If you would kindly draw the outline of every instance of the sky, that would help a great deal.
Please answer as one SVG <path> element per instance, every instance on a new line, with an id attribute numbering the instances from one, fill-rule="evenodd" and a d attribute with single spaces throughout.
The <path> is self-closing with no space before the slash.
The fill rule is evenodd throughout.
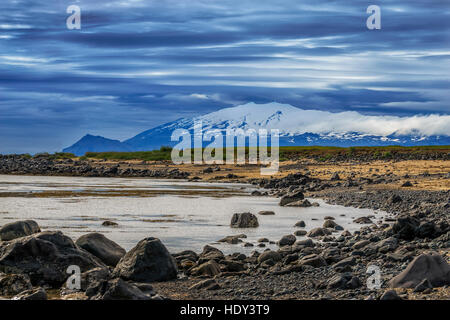
<path id="1" fill-rule="evenodd" d="M 261 103 L 280 102 L 304 109 L 333 112 L 356 111 L 367 116 L 405 116 L 450 115 L 450 3 L 446 0 L 385 0 L 381 1 L 279 0 L 109 0 L 2 0 L 0 4 L 0 153 L 28 153 L 60 151 L 88 133 L 123 140 L 158 125 L 183 117 L 191 117 L 250 102 Z M 69 30 L 66 25 L 67 9 L 71 4 L 81 7 L 81 30 Z M 367 30 L 368 5 L 379 5 L 381 9 L 381 30 Z"/>

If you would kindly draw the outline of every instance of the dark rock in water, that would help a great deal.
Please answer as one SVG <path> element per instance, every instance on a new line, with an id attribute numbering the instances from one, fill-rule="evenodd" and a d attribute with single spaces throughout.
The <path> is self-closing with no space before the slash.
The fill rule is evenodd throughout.
<path id="1" fill-rule="evenodd" d="M 298 222 L 293 226 L 298 227 L 302 227 L 302 228 L 306 226 L 305 222 L 303 220 Z"/>
<path id="2" fill-rule="evenodd" d="M 338 227 L 337 223 L 336 223 L 332 220 L 326 219 L 328 220 L 325 220 L 323 224 L 323 228 L 332 228 L 334 229 L 337 225 Z"/>
<path id="3" fill-rule="evenodd" d="M 86 293 L 90 300 L 150 300 L 150 297 L 142 292 L 138 287 L 119 278 L 111 280 L 95 283 L 87 288 Z"/>
<path id="4" fill-rule="evenodd" d="M 285 206 L 290 207 L 310 207 L 313 205 L 306 199 L 302 200 L 296 201 L 295 202 L 291 202 L 285 205 Z"/>
<path id="5" fill-rule="evenodd" d="M 242 242 L 241 238 L 246 238 L 247 236 L 243 234 L 239 235 L 234 235 L 228 236 L 222 239 L 218 240 L 218 242 L 222 242 L 230 244 L 237 244 L 241 242 Z"/>
<path id="6" fill-rule="evenodd" d="M 103 226 L 113 227 L 118 226 L 118 223 L 111 221 L 107 220 L 103 222 L 102 225 Z"/>
<path id="7" fill-rule="evenodd" d="M 323 228 L 317 227 L 319 228 L 315 228 L 309 231 L 306 236 L 311 237 L 317 237 L 321 236 L 330 235 L 331 233 L 328 229 L 324 228 Z"/>
<path id="8" fill-rule="evenodd" d="M 208 276 L 212 277 L 221 273 L 220 267 L 218 263 L 213 260 L 204 263 L 196 267 L 191 270 L 191 274 L 195 276 Z"/>
<path id="9" fill-rule="evenodd" d="M 255 228 L 259 226 L 257 217 L 254 214 L 246 212 L 244 213 L 235 213 L 232 217 L 230 225 L 233 228 Z"/>
<path id="10" fill-rule="evenodd" d="M 273 251 L 269 250 L 262 253 L 258 258 L 258 263 L 261 263 L 267 260 L 272 260 L 276 262 L 281 260 L 282 258 L 281 254 L 275 251 Z"/>
<path id="11" fill-rule="evenodd" d="M 368 217 L 362 217 L 358 218 L 352 221 L 355 223 L 362 224 L 369 224 L 373 223 L 371 219 Z"/>
<path id="12" fill-rule="evenodd" d="M 25 274 L 0 274 L 0 296 L 11 296 L 16 295 L 22 292 L 33 288 L 29 277 Z"/>
<path id="13" fill-rule="evenodd" d="M 383 294 L 380 298 L 380 300 L 402 300 L 398 295 L 395 290 L 388 290 L 383 293 Z"/>
<path id="14" fill-rule="evenodd" d="M 39 288 L 27 290 L 19 294 L 12 298 L 12 300 L 47 300 L 47 294 L 44 288 L 39 287 Z"/>
<path id="15" fill-rule="evenodd" d="M 273 211 L 259 211 L 258 214 L 261 215 L 275 215 L 275 212 Z"/>
<path id="16" fill-rule="evenodd" d="M 401 273 L 389 281 L 390 287 L 397 288 L 414 288 L 424 280 L 427 279 L 432 286 L 435 287 L 450 285 L 450 267 L 446 260 L 440 255 L 434 252 L 430 254 L 422 254 L 414 259 Z"/>
<path id="17" fill-rule="evenodd" d="M 279 205 L 281 206 L 285 206 L 290 203 L 302 200 L 304 199 L 304 194 L 300 191 L 299 191 L 283 196 L 280 200 Z"/>
<path id="18" fill-rule="evenodd" d="M 286 246 L 294 244 L 296 240 L 296 236 L 294 235 L 286 235 L 284 236 L 276 243 L 280 246 Z"/>
<path id="19" fill-rule="evenodd" d="M 60 232 L 53 232 L 47 231 L 6 242 L 0 244 L 0 271 L 8 273 L 24 273 L 29 276 L 33 285 L 47 284 L 53 286 L 60 286 L 69 276 L 66 272 L 68 267 L 72 265 L 78 265 L 83 272 L 98 267 L 106 267 L 101 261 L 91 254 L 77 247 L 70 238 L 64 235 Z"/>
<path id="20" fill-rule="evenodd" d="M 8 241 L 38 233 L 41 231 L 38 225 L 35 221 L 31 220 L 26 220 L 24 221 L 18 221 L 10 223 L 5 225 L 0 228 L 0 241 Z"/>
<path id="21" fill-rule="evenodd" d="M 132 249 L 123 256 L 114 270 L 113 276 L 118 276 L 126 280 L 132 280 L 138 282 L 143 282 L 164 281 L 174 279 L 177 277 L 177 267 L 174 259 L 159 239 L 151 237 L 142 240 Z"/>
<path id="22" fill-rule="evenodd" d="M 106 264 L 110 266 L 115 267 L 119 261 L 127 252 L 123 248 L 113 241 L 108 239 L 103 235 L 99 233 L 90 233 L 80 237 L 76 242 L 77 245 L 87 251 L 96 256 Z"/>
<path id="23" fill-rule="evenodd" d="M 308 233 L 307 232 L 306 230 L 298 230 L 294 232 L 294 235 L 297 236 L 304 236 Z"/>

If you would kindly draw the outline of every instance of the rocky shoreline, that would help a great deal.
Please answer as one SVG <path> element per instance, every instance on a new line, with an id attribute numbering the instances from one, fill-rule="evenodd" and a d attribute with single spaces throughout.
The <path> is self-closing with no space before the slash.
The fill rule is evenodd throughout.
<path id="1" fill-rule="evenodd" d="M 307 235 L 307 240 L 297 240 L 294 234 L 286 235 L 279 239 L 260 239 L 253 253 L 248 256 L 240 253 L 225 255 L 215 247 L 206 245 L 201 253 L 190 251 L 170 254 L 158 239 L 148 238 L 142 240 L 128 252 L 112 241 L 97 233 L 85 235 L 74 241 L 60 232 L 44 231 L 33 221 L 21 221 L 0 227 L 0 296 L 16 299 L 92 299 L 97 300 L 120 299 L 381 299 L 450 299 L 450 268 L 448 264 L 450 243 L 449 191 L 397 190 L 363 190 L 359 182 L 340 181 L 339 176 L 327 181 L 296 173 L 277 179 L 256 179 L 252 182 L 262 188 L 255 195 L 265 194 L 280 197 L 280 205 L 303 207 L 313 205 L 305 197 L 320 197 L 331 203 L 386 211 L 396 214 L 392 221 L 381 220 L 374 216 L 354 221 L 363 227 L 352 234 L 335 224 L 332 217 L 325 218 L 322 228 L 311 229 L 299 220 L 296 235 Z M 258 227 L 257 216 L 250 213 L 237 213 L 232 219 L 230 227 L 242 229 L 243 235 L 225 237 L 222 241 L 237 245 L 243 242 L 248 227 Z M 67 267 L 77 265 L 81 270 L 81 289 L 74 290 L 67 287 Z M 277 240 L 278 250 L 265 249 L 265 242 Z M 376 288 L 377 282 L 370 270 L 379 272 L 380 287 Z"/>
<path id="2" fill-rule="evenodd" d="M 189 177 L 189 173 L 181 171 L 177 168 L 164 168 L 158 169 L 136 168 L 136 166 L 132 166 L 125 162 L 121 162 L 110 164 L 85 160 L 75 160 L 71 159 L 57 160 L 51 159 L 51 157 L 46 155 L 41 156 L 29 157 L 21 155 L 0 155 L 0 174 L 19 175 L 67 176 L 94 177 L 139 177 L 156 178 L 179 179 L 185 179 Z"/>

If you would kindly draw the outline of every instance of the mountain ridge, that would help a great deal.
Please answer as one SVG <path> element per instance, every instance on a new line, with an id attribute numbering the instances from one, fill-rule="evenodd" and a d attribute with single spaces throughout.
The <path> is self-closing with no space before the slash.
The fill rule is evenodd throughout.
<path id="1" fill-rule="evenodd" d="M 170 138 L 175 129 L 185 129 L 192 133 L 196 122 L 201 122 L 203 130 L 212 130 L 241 129 L 245 130 L 252 129 L 278 129 L 280 133 L 280 146 L 300 146 L 304 145 L 331 146 L 375 146 L 398 145 L 410 146 L 419 145 L 450 145 L 450 132 L 445 128 L 450 128 L 450 116 L 429 115 L 404 118 L 392 116 L 366 116 L 353 111 L 333 113 L 327 111 L 299 109 L 290 105 L 272 102 L 265 104 L 248 103 L 243 105 L 222 109 L 190 119 L 186 118 L 181 118 L 158 126 L 142 132 L 135 136 L 122 142 L 98 136 L 87 135 L 71 146 L 62 151 L 82 155 L 86 152 L 125 151 L 144 151 L 158 149 L 162 146 L 174 146 L 179 142 L 172 142 Z"/>

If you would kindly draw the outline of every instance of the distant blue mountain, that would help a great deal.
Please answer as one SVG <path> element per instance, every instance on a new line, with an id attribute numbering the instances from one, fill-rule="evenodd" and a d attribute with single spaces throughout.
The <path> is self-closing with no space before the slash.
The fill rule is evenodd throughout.
<path id="1" fill-rule="evenodd" d="M 87 134 L 77 142 L 71 146 L 62 150 L 65 152 L 72 153 L 76 155 L 83 155 L 87 152 L 96 152 L 119 151 L 131 151 L 132 149 L 125 144 L 117 140 L 108 139 L 100 136 L 95 136 Z"/>
<path id="2" fill-rule="evenodd" d="M 372 127 L 374 122 L 381 127 L 386 119 L 382 117 L 370 117 L 361 115 L 355 112 L 334 113 L 312 110 L 304 110 L 287 105 L 272 103 L 261 105 L 250 103 L 244 105 L 224 109 L 191 119 L 182 118 L 159 126 L 143 132 L 129 139 L 122 142 L 98 136 L 87 135 L 73 145 L 63 150 L 78 155 L 83 155 L 87 152 L 124 151 L 145 151 L 158 149 L 162 146 L 175 146 L 178 142 L 171 142 L 171 136 L 175 129 L 185 129 L 193 133 L 195 121 L 201 121 L 203 130 L 219 130 L 224 133 L 226 129 L 268 129 L 278 129 L 280 133 L 279 146 L 338 146 L 342 147 L 359 146 L 378 146 L 399 145 L 408 146 L 431 145 L 450 145 L 450 132 L 446 135 L 424 135 L 417 129 L 409 129 L 407 135 L 398 130 L 387 134 L 368 134 L 363 121 Z M 389 117 L 387 125 L 392 126 L 393 121 L 403 121 L 402 128 L 408 119 L 399 118 L 393 119 Z M 361 128 L 361 132 L 353 130 L 345 130 L 342 128 Z M 433 121 L 423 116 L 424 125 Z M 319 134 L 304 129 L 319 130 Z M 418 124 L 416 116 L 414 123 Z M 205 141 L 204 146 L 210 143 Z M 443 120 L 447 122 L 450 117 Z"/>

